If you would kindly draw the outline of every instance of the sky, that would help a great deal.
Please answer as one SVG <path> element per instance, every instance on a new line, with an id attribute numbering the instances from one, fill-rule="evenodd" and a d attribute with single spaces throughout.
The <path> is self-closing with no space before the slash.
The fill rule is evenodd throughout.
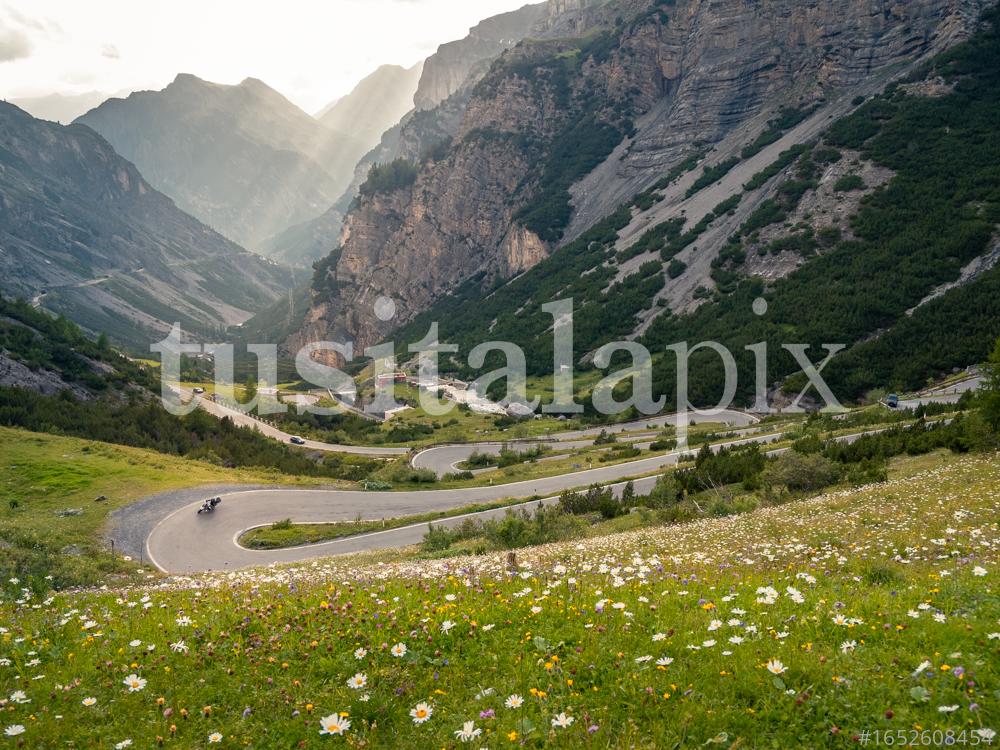
<path id="1" fill-rule="evenodd" d="M 382 64 L 412 65 L 432 53 L 439 44 L 466 36 L 468 28 L 484 18 L 519 7 L 530 0 L 285 0 L 281 2 L 253 0 L 0 0 L 0 98 L 13 99 L 58 93 L 70 95 L 97 91 L 112 94 L 164 87 L 181 71 L 213 82 L 235 84 L 250 76 L 261 79 L 309 112 L 316 112 L 334 98 L 347 94 L 356 82 Z"/>

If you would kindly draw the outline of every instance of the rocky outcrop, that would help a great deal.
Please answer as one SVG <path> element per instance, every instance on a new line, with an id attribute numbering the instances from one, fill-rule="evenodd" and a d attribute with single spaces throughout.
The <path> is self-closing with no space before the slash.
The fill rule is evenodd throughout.
<path id="1" fill-rule="evenodd" d="M 496 263 L 497 272 L 501 277 L 508 278 L 531 268 L 548 256 L 550 247 L 535 234 L 516 223 L 509 230 L 500 247 Z"/>
<path id="2" fill-rule="evenodd" d="M 781 105 L 798 106 L 813 103 L 877 77 L 880 72 L 936 52 L 969 35 L 987 2 L 983 0 L 917 0 L 905 3 L 846 0 L 814 2 L 718 0 L 707 2 L 698 0 L 663 7 L 663 13 L 627 29 L 607 70 L 609 86 L 622 90 L 636 88 L 642 113 L 637 133 L 624 148 L 574 188 L 574 218 L 566 237 L 570 240 L 661 175 L 693 149 L 694 143 L 715 144 L 762 112 L 774 111 Z"/>
<path id="3" fill-rule="evenodd" d="M 536 27 L 535 31 L 551 37 L 561 36 L 579 36 L 605 18 L 606 12 L 602 11 L 602 6 L 608 4 L 603 0 L 550 0 L 546 5 L 546 14 L 540 28 Z"/>
<path id="4" fill-rule="evenodd" d="M 56 395 L 69 389 L 78 399 L 85 400 L 93 397 L 84 387 L 68 382 L 57 373 L 43 368 L 32 369 L 10 356 L 8 352 L 0 349 L 0 387 L 9 388 L 21 388 L 45 395 Z M 0 326 L 4 321 L 0 320 Z"/>
<path id="5" fill-rule="evenodd" d="M 385 196 L 362 198 L 346 218 L 339 261 L 330 272 L 336 283 L 315 292 L 308 330 L 356 340 L 360 348 L 375 343 L 473 275 L 488 280 L 511 275 L 547 256 L 555 243 L 540 241 L 559 232 L 532 233 L 524 216 L 540 205 L 558 215 L 563 175 L 572 175 L 572 217 L 563 240 L 576 236 L 657 179 L 695 149 L 707 150 L 741 128 L 750 128 L 740 142 L 750 142 L 780 106 L 801 107 L 850 92 L 851 87 L 952 44 L 971 30 L 986 0 L 922 0 L 891 6 L 872 0 L 835 0 L 803 3 L 791 0 L 680 0 L 676 2 L 551 0 L 531 39 L 509 49 L 477 84 L 458 89 L 422 123 L 417 112 L 396 134 L 396 154 L 422 163 L 414 184 Z M 394 297 L 398 315 L 390 322 L 380 321 L 371 312 L 375 297 Z M 615 128 L 630 134 L 616 149 L 606 148 Z M 598 155 L 596 168 L 579 169 L 593 153 Z M 609 131 L 603 142 L 592 138 L 602 127 Z M 442 105 L 454 107 L 444 118 Z"/>
<path id="6" fill-rule="evenodd" d="M 477 67 L 481 70 L 502 53 L 515 45 L 529 34 L 548 14 L 546 3 L 538 3 L 486 19 L 472 28 L 465 38 L 441 45 L 436 52 L 425 61 L 419 84 L 414 97 L 414 103 L 417 110 L 428 110 L 434 108 L 462 87 Z"/>
<path id="7" fill-rule="evenodd" d="M 353 340 L 358 351 L 381 340 L 399 323 L 413 318 L 442 294 L 476 272 L 487 278 L 503 278 L 531 266 L 548 253 L 547 247 L 525 229 L 512 229 L 515 206 L 509 200 L 530 168 L 530 161 L 500 138 L 487 144 L 470 141 L 452 151 L 447 160 L 426 166 L 412 186 L 365 198 L 344 222 L 341 257 L 331 272 L 335 296 L 317 296 L 301 331 L 289 341 L 294 350 L 310 339 Z M 383 322 L 374 313 L 375 300 L 386 293 L 396 301 L 396 317 Z"/>

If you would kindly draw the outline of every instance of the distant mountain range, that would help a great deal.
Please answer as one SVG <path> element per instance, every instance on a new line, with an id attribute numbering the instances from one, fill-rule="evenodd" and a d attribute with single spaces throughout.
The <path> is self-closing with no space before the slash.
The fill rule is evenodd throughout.
<path id="1" fill-rule="evenodd" d="M 413 98 L 419 83 L 423 66 L 421 62 L 409 68 L 393 65 L 384 65 L 360 81 L 350 93 L 332 103 L 317 116 L 320 123 L 337 132 L 349 132 L 364 148 L 365 152 L 376 145 L 384 132 L 398 122 L 413 106 Z"/>
<path id="2" fill-rule="evenodd" d="M 104 331 L 117 341 L 142 352 L 175 322 L 181 322 L 187 331 L 201 337 L 218 336 L 227 326 L 241 323 L 295 285 L 290 271 L 247 251 L 180 210 L 173 201 L 152 187 L 132 164 L 118 154 L 101 136 L 82 124 L 66 126 L 37 119 L 11 104 L 0 103 L 0 291 L 66 315 L 91 331 Z"/>
<path id="3" fill-rule="evenodd" d="M 76 120 L 103 135 L 121 155 L 133 162 L 152 185 L 173 198 L 179 206 L 233 240 L 253 250 L 268 237 L 292 225 L 322 213 L 337 198 L 349 181 L 359 154 L 365 151 L 364 143 L 350 135 L 330 130 L 260 81 L 250 78 L 235 86 L 210 83 L 183 73 L 162 91 L 137 92 L 124 99 L 110 99 Z"/>
<path id="4" fill-rule="evenodd" d="M 116 94 L 109 94 L 105 92 L 92 91 L 79 94 L 51 94 L 43 96 L 16 98 L 10 100 L 10 102 L 37 118 L 69 125 L 75 119 L 113 96 L 127 95 L 128 92 Z"/>
<path id="5" fill-rule="evenodd" d="M 335 131 L 351 132 L 354 142 L 361 148 L 352 154 L 355 164 L 378 143 L 384 132 L 390 129 L 411 110 L 423 66 L 422 62 L 409 68 L 393 65 L 384 65 L 361 81 L 349 94 L 330 103 L 315 115 L 320 123 Z M 309 263 L 329 253 L 338 242 L 345 198 L 342 193 L 339 201 L 307 220 L 289 227 L 260 243 L 258 249 L 264 254 L 277 260 L 293 264 Z M 350 193 L 350 186 L 345 186 L 345 192 Z M 352 164 L 351 177 L 356 173 Z"/>

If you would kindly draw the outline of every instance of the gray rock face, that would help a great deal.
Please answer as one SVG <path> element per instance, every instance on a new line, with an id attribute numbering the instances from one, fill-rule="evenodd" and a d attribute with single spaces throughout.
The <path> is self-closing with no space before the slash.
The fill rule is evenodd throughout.
<path id="1" fill-rule="evenodd" d="M 400 320 L 408 320 L 431 303 L 445 289 L 475 269 L 492 276 L 506 277 L 532 266 L 547 254 L 547 248 L 528 232 L 511 225 L 513 207 L 508 200 L 530 165 L 498 144 L 490 150 L 473 147 L 456 151 L 448 160 L 423 172 L 412 191 L 403 189 L 375 196 L 350 215 L 342 236 L 344 252 L 334 271 L 338 296 L 332 299 L 317 299 L 307 315 L 304 327 L 290 342 L 294 349 L 311 340 L 354 340 L 359 351 L 385 337 Z M 374 314 L 375 299 L 390 289 L 397 304 L 396 319 L 381 322 Z M 474 193 L 482 198 L 475 202 L 457 198 Z"/>
<path id="2" fill-rule="evenodd" d="M 651 183 L 698 143 L 715 144 L 756 115 L 783 105 L 802 106 L 856 86 L 882 71 L 936 52 L 968 36 L 986 3 L 982 0 L 915 0 L 904 3 L 860 2 L 852 0 L 813 2 L 718 0 L 714 2 L 680 2 L 664 10 L 670 15 L 667 23 L 645 23 L 622 36 L 616 62 L 608 68 L 609 86 L 620 91 L 634 87 L 641 91 L 639 131 L 624 149 L 574 188 L 574 218 L 565 239 L 572 239 L 628 198 Z"/>
<path id="3" fill-rule="evenodd" d="M 417 91 L 414 96 L 414 103 L 417 110 L 431 110 L 460 89 L 474 70 L 493 60 L 527 36 L 549 14 L 546 3 L 538 3 L 486 19 L 471 29 L 465 38 L 441 45 L 435 54 L 426 59 Z"/>
<path id="4" fill-rule="evenodd" d="M 350 183 L 332 206 L 320 216 L 289 228 L 263 242 L 260 249 L 271 258 L 293 263 L 316 259 L 329 253 L 339 240 L 344 218 L 374 163 L 384 164 L 399 158 L 417 160 L 430 148 L 452 137 L 457 130 L 473 87 L 484 76 L 495 59 L 529 34 L 544 33 L 548 10 L 544 2 L 485 20 L 471 29 L 467 37 L 443 45 L 421 65 L 417 89 L 412 96 L 414 108 L 408 106 L 382 128 L 366 153 L 357 155 Z"/>
<path id="5" fill-rule="evenodd" d="M 65 382 L 58 373 L 43 369 L 32 370 L 20 362 L 14 359 L 0 349 L 0 387 L 14 387 L 27 389 L 43 395 L 55 395 L 64 390 L 70 390 L 78 399 L 88 399 L 92 397 L 90 393 L 80 386 Z"/>
<path id="6" fill-rule="evenodd" d="M 670 6 L 643 0 L 592 3 L 575 0 L 551 0 L 533 38 L 507 51 L 479 84 L 466 84 L 431 112 L 414 114 L 396 133 L 395 153 L 412 159 L 450 136 L 450 147 L 424 161 L 412 186 L 361 200 L 345 219 L 341 256 L 333 272 L 334 282 L 316 293 L 303 330 L 291 343 L 316 338 L 355 339 L 359 349 L 383 338 L 465 280 L 480 273 L 486 280 L 518 272 L 547 256 L 551 248 L 516 222 L 518 211 L 539 196 L 545 154 L 554 149 L 561 125 L 584 112 L 602 122 L 624 111 L 634 116 L 636 132 L 572 188 L 574 214 L 564 239 L 572 239 L 637 192 L 649 186 L 694 149 L 714 145 L 749 123 L 763 123 L 781 106 L 803 106 L 852 91 L 852 87 L 884 71 L 900 68 L 960 40 L 971 30 L 986 0 L 921 0 L 893 5 L 867 0 L 800 1 L 796 0 L 679 0 Z M 371 304 L 381 294 L 397 301 L 397 316 L 389 324 L 374 317 Z M 611 29 L 607 43 L 589 47 L 600 32 Z"/>

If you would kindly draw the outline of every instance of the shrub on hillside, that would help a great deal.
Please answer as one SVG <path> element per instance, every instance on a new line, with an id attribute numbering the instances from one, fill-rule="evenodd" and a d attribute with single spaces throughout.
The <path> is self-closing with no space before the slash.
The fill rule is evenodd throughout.
<path id="1" fill-rule="evenodd" d="M 371 196 L 380 193 L 389 192 L 409 186 L 415 182 L 418 171 L 418 167 L 405 159 L 401 158 L 384 164 L 374 164 L 369 171 L 367 178 L 359 189 L 360 195 Z"/>
<path id="2" fill-rule="evenodd" d="M 762 480 L 765 485 L 774 488 L 782 485 L 792 491 L 811 491 L 820 489 L 838 481 L 841 475 L 841 467 L 820 454 L 805 454 L 795 451 L 790 451 L 780 456 L 768 465 L 763 471 Z"/>

